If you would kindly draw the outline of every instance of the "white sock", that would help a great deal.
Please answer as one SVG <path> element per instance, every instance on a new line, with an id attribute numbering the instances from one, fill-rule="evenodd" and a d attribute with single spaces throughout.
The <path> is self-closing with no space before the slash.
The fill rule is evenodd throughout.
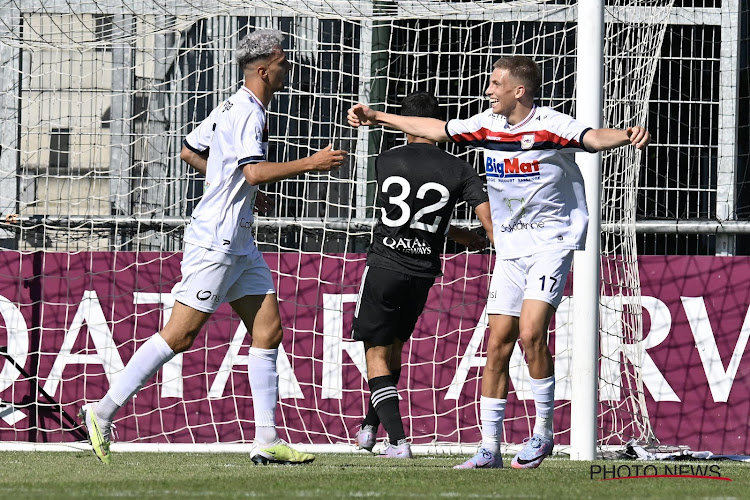
<path id="1" fill-rule="evenodd" d="M 547 438 L 553 438 L 553 421 L 554 399 L 555 379 L 553 375 L 543 379 L 530 379 L 532 393 L 535 401 L 536 417 L 533 433 L 542 435 Z"/>
<path id="2" fill-rule="evenodd" d="M 252 395 L 256 430 L 255 439 L 259 444 L 270 444 L 278 440 L 275 424 L 275 414 L 278 397 L 278 373 L 276 367 L 276 361 L 278 354 L 278 349 L 264 349 L 251 347 L 249 352 L 248 371 Z"/>
<path id="3" fill-rule="evenodd" d="M 103 399 L 97 404 L 96 415 L 106 423 L 113 420 L 116 412 L 129 401 L 156 372 L 167 362 L 176 355 L 159 333 L 156 333 L 141 346 L 133 355 L 123 371 L 118 376 Z"/>
<path id="4" fill-rule="evenodd" d="M 119 410 L 120 406 L 115 403 L 111 396 L 107 393 L 97 404 L 95 408 L 95 415 L 103 426 L 110 424 L 116 413 Z"/>
<path id="5" fill-rule="evenodd" d="M 482 447 L 495 454 L 499 453 L 502 436 L 502 426 L 505 410 L 507 400 L 482 396 L 480 397 L 480 416 L 482 427 Z"/>

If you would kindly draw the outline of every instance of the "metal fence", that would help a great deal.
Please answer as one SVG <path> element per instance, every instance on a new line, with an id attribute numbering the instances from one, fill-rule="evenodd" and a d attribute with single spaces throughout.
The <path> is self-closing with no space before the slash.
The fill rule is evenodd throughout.
<path id="1" fill-rule="evenodd" d="M 357 133 L 344 126 L 345 109 L 362 97 L 360 75 L 378 57 L 387 57 L 388 76 L 379 91 L 388 110 L 404 92 L 427 89 L 442 98 L 458 93 L 481 96 L 491 57 L 467 41 L 486 40 L 499 51 L 533 53 L 540 60 L 547 84 L 542 92 L 543 103 L 573 113 L 575 24 L 558 19 L 539 22 L 432 19 L 389 23 L 386 39 L 376 21 L 225 15 L 192 20 L 175 16 L 151 15 L 138 20 L 123 14 L 87 14 L 76 20 L 54 11 L 23 11 L 23 3 L 5 2 L 4 12 L 13 7 L 20 17 L 0 30 L 1 40 L 21 40 L 24 44 L 2 43 L 3 130 L 7 139 L 16 128 L 16 160 L 6 138 L 0 160 L 3 211 L 20 213 L 21 225 L 6 226 L 1 242 L 5 248 L 76 250 L 109 248 L 176 251 L 181 248 L 180 218 L 189 214 L 202 193 L 202 183 L 178 158 L 181 140 L 220 100 L 232 94 L 240 75 L 227 58 L 236 40 L 255 27 L 274 26 L 290 34 L 287 47 L 296 63 L 289 90 L 279 94 L 270 112 L 271 158 L 283 161 L 306 155 L 332 137 L 340 148 L 356 149 Z M 651 94 L 647 124 L 654 137 L 641 170 L 637 211 L 638 249 L 640 254 L 750 255 L 750 138 L 749 3 L 736 0 L 683 0 L 674 3 Z M 372 189 L 350 180 L 364 174 L 352 163 L 334 177 L 287 181 L 263 188 L 278 200 L 274 219 L 259 223 L 259 241 L 273 241 L 280 249 L 365 249 L 367 229 L 323 230 L 273 222 L 309 218 L 361 221 L 372 215 Z M 447 100 L 448 114 L 478 112 L 481 98 L 458 103 Z M 376 139 L 385 148 L 401 140 L 386 132 Z M 54 51 L 40 43 L 56 36 L 65 43 Z M 459 82 L 452 76 L 459 70 L 477 75 Z M 468 160 L 478 164 L 476 154 L 460 152 Z M 77 105 L 75 121 L 64 118 Z M 22 103 L 17 109 L 7 103 L 15 98 Z M 461 219 L 470 216 L 464 209 L 455 215 Z"/>

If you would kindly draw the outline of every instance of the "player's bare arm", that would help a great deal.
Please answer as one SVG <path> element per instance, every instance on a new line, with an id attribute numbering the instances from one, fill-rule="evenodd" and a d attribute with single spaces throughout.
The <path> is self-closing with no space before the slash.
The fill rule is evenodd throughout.
<path id="1" fill-rule="evenodd" d="M 469 250 L 476 251 L 484 249 L 487 245 L 487 240 L 479 234 L 473 231 L 462 228 L 452 225 L 450 225 L 447 233 L 448 237 L 460 244 L 466 246 Z"/>
<path id="2" fill-rule="evenodd" d="M 199 154 L 190 149 L 185 146 L 184 145 L 180 154 L 180 158 L 200 173 L 206 176 L 207 168 L 208 153 L 203 153 Z M 273 199 L 261 192 L 258 192 L 255 201 L 255 208 L 258 213 L 262 215 L 266 215 L 270 214 L 276 204 Z"/>
<path id="3" fill-rule="evenodd" d="M 467 247 L 471 250 L 476 251 L 484 249 L 487 243 L 486 239 L 477 233 L 450 225 L 447 235 L 455 241 Z M 487 235 L 487 239 L 494 244 L 493 229 L 491 218 L 490 202 L 486 202 L 479 205 L 475 208 L 475 212 Z"/>
<path id="4" fill-rule="evenodd" d="M 636 126 L 625 129 L 609 129 L 605 128 L 590 130 L 584 135 L 583 142 L 585 147 L 591 151 L 603 151 L 630 144 L 638 149 L 644 149 L 650 142 L 650 135 L 646 128 L 641 126 Z"/>
<path id="5" fill-rule="evenodd" d="M 475 213 L 480 221 L 480 222 L 485 230 L 488 239 L 494 246 L 494 239 L 493 226 L 491 216 L 490 202 L 486 202 L 479 205 L 475 208 Z"/>
<path id="6" fill-rule="evenodd" d="M 183 145 L 180 155 L 180 158 L 200 173 L 204 175 L 206 174 L 207 168 L 208 153 L 197 153 L 186 146 Z"/>
<path id="7" fill-rule="evenodd" d="M 303 173 L 316 171 L 323 172 L 338 169 L 346 158 L 347 152 L 342 150 L 333 150 L 330 143 L 327 147 L 308 157 L 288 162 L 263 162 L 245 165 L 243 171 L 246 181 L 252 185 L 270 183 L 289 178 Z"/>
<path id="8" fill-rule="evenodd" d="M 445 132 L 445 128 L 446 122 L 434 118 L 430 118 L 413 116 L 404 116 L 376 111 L 363 104 L 357 104 L 349 109 L 347 118 L 350 125 L 355 128 L 362 126 L 384 125 L 406 133 L 412 135 L 425 138 L 435 142 L 447 142 L 449 139 Z"/>

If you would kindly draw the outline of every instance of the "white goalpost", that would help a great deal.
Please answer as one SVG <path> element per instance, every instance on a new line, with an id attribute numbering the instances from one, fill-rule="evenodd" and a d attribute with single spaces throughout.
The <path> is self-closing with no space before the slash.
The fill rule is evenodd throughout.
<path id="1" fill-rule="evenodd" d="M 593 460 L 596 455 L 596 421 L 598 397 L 598 348 L 600 321 L 598 300 L 578 300 L 574 301 L 573 326 L 576 334 L 572 343 L 573 352 L 571 366 L 571 414 L 570 457 L 575 460 Z M 576 100 L 577 119 L 594 128 L 602 128 L 602 76 L 604 36 L 603 32 L 604 8 L 602 2 L 595 0 L 579 0 L 577 48 L 578 74 Z M 586 249 L 574 255 L 575 273 L 573 283 L 574 297 L 599 296 L 600 264 L 600 238 L 597 229 L 601 224 L 601 212 L 592 208 L 589 215 L 589 229 L 586 240 Z M 586 188 L 586 202 L 588 207 L 597 207 L 601 205 L 600 189 L 591 189 L 602 185 L 601 153 L 591 154 L 576 154 L 576 160 L 582 172 Z"/>
<path id="2" fill-rule="evenodd" d="M 270 27 L 283 30 L 293 67 L 288 88 L 277 94 L 269 109 L 270 161 L 291 161 L 333 143 L 351 154 L 340 172 L 306 175 L 262 187 L 275 206 L 257 218 L 254 233 L 276 280 L 285 335 L 278 365 L 281 380 L 277 420 L 281 437 L 310 451 L 352 451 L 351 440 L 368 406 L 363 348 L 348 337 L 374 216 L 374 159 L 380 152 L 404 142 L 402 134 L 377 128 L 353 130 L 346 125 L 346 110 L 357 101 L 396 113 L 403 95 L 418 90 L 435 94 L 448 117 L 467 117 L 487 107 L 484 91 L 493 61 L 502 55 L 525 54 L 539 63 L 544 78 L 538 101 L 592 125 L 619 128 L 646 123 L 649 93 L 672 0 L 519 0 L 514 2 L 391 0 L 161 2 L 0 0 L 0 211 L 19 214 L 19 222 L 0 225 L 0 299 L 0 449 L 80 449 L 80 430 L 70 418 L 84 402 L 99 400 L 137 347 L 167 322 L 173 304 L 170 289 L 178 279 L 183 228 L 203 191 L 202 179 L 178 158 L 182 139 L 224 99 L 235 93 L 241 78 L 233 59 L 236 42 L 252 29 Z M 579 459 L 594 459 L 597 451 L 633 440 L 653 441 L 640 373 L 642 341 L 640 292 L 635 241 L 635 198 L 641 155 L 624 148 L 577 159 L 586 178 L 591 219 L 587 255 L 576 256 L 573 275 L 549 333 L 557 377 L 555 435 L 559 450 Z M 493 256 L 491 251 L 472 253 L 448 243 L 444 259 L 444 276 L 437 280 L 406 353 L 399 389 L 404 425 L 417 453 L 471 453 L 480 439 L 478 404 L 487 330 L 484 306 Z M 116 451 L 246 451 L 255 431 L 246 365 L 249 334 L 226 305 L 212 318 L 191 350 L 175 358 L 118 414 Z M 511 359 L 511 390 L 504 431 L 508 449 L 520 443 L 533 425 L 533 404 L 520 345 Z M 483 154 L 447 145 L 447 150 L 471 163 L 484 176 Z M 458 206 L 453 222 L 473 229 L 480 226 L 467 206 Z"/>

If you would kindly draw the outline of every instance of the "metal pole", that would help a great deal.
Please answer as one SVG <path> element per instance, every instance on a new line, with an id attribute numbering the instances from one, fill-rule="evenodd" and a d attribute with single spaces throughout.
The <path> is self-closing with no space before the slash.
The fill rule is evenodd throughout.
<path id="1" fill-rule="evenodd" d="M 723 0 L 721 4 L 721 33 L 718 143 L 717 188 L 716 215 L 720 221 L 737 220 L 736 205 L 737 130 L 739 74 L 738 68 L 739 40 L 739 0 Z M 736 255 L 736 237 L 731 234 L 719 234 L 716 238 L 716 255 L 725 256 Z"/>
<path id="2" fill-rule="evenodd" d="M 131 145 L 132 137 L 132 94 L 134 81 L 133 52 L 131 37 L 135 29 L 135 16 L 118 14 L 113 17 L 112 37 L 112 94 L 110 112 L 111 119 L 110 166 L 110 191 L 111 211 L 112 215 L 123 215 L 131 213 L 130 199 L 132 170 Z M 115 231 L 112 238 L 116 249 L 121 243 Z"/>
<path id="3" fill-rule="evenodd" d="M 21 49 L 0 42 L 0 213 L 5 214 L 17 212 L 18 208 L 19 191 L 18 187 L 19 145 L 21 74 Z M 0 37 L 16 40 L 20 39 L 21 21 L 20 13 L 14 2 L 3 2 L 0 6 L 0 15 L 5 22 L 0 24 Z M 0 229 L 0 246 L 7 248 L 16 248 L 16 242 L 14 234 Z"/>
<path id="4" fill-rule="evenodd" d="M 367 194 L 369 143 L 369 134 L 375 132 L 360 126 L 357 130 L 355 177 L 356 184 L 355 209 L 355 217 L 364 219 L 367 215 L 368 199 Z M 371 105 L 372 68 L 373 24 L 372 20 L 362 20 L 360 31 L 360 54 L 358 98 L 358 102 Z"/>
<path id="5" fill-rule="evenodd" d="M 585 251 L 576 252 L 574 259 L 573 306 L 572 374 L 571 411 L 571 447 L 570 456 L 572 460 L 594 460 L 596 451 L 596 421 L 597 411 L 600 269 L 601 182 L 601 154 L 584 154 L 577 154 L 577 162 L 582 172 L 586 189 L 586 199 L 590 215 Z M 595 128 L 600 128 L 602 124 L 603 95 L 603 41 L 604 9 L 602 0 L 580 0 L 578 5 L 577 50 L 577 75 L 576 114 L 578 120 Z"/>
<path id="6" fill-rule="evenodd" d="M 167 74 L 170 55 L 174 50 L 172 43 L 173 35 L 165 30 L 170 21 L 169 16 L 157 15 L 154 19 L 156 25 L 164 31 L 154 35 L 154 48 L 153 77 L 148 90 L 148 110 L 144 130 L 146 137 L 146 155 L 143 160 L 140 178 L 134 182 L 140 185 L 140 205 L 133 208 L 136 216 L 150 216 L 157 219 L 164 217 L 167 197 L 167 186 L 169 171 L 169 147 L 167 109 Z M 139 243 L 140 250 L 161 250 L 164 237 L 162 231 L 154 231 L 147 239 Z"/>

